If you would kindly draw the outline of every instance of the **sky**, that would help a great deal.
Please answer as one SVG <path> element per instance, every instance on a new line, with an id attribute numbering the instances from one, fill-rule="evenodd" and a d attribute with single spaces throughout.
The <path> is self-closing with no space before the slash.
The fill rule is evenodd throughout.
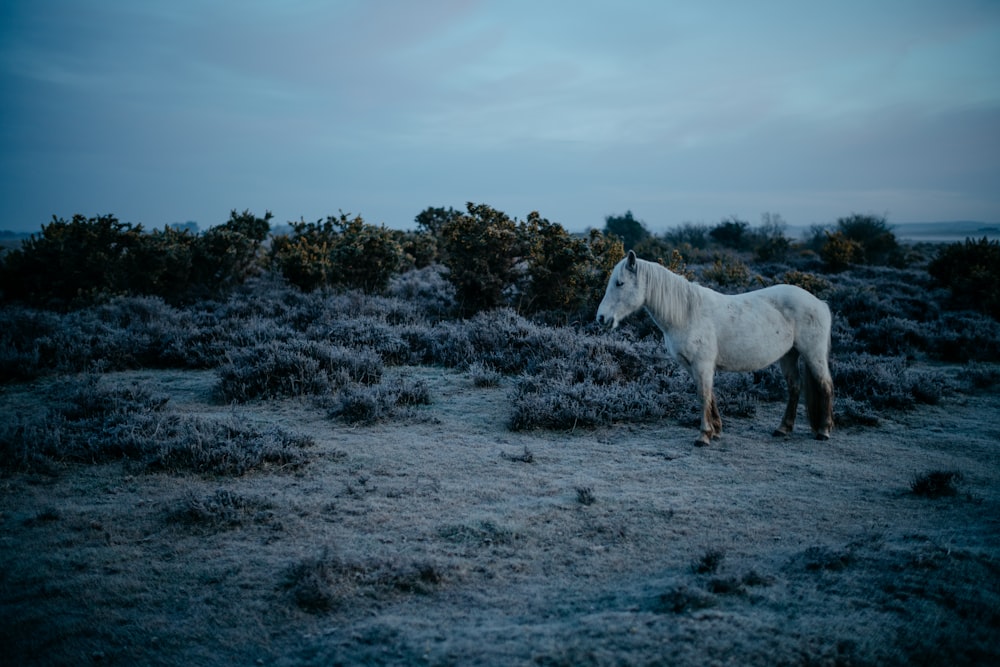
<path id="1" fill-rule="evenodd" d="M 0 5 L 0 229 L 35 231 L 56 216 L 111 214 L 148 228 L 195 220 L 202 229 L 227 221 L 230 210 L 272 211 L 275 222 L 314 221 L 343 212 L 397 229 L 414 228 L 414 217 L 429 206 L 463 209 L 466 202 L 484 203 L 522 220 L 533 210 L 575 232 L 604 226 L 605 217 L 630 211 L 656 233 L 684 223 L 711 224 L 735 215 L 756 225 L 764 212 L 779 214 L 790 226 L 828 224 L 853 213 L 885 215 L 890 223 L 960 220 L 1000 222 L 1000 0 L 683 1 L 501 0 L 1 0 Z"/>

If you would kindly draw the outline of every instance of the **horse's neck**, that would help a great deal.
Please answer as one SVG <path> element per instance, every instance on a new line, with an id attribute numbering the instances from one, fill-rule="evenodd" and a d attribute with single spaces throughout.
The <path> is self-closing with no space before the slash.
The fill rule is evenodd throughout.
<path id="1" fill-rule="evenodd" d="M 661 265 L 649 262 L 648 269 L 650 275 L 646 287 L 646 309 L 660 328 L 665 333 L 687 324 L 690 319 L 690 310 L 698 298 L 697 287 L 684 278 L 673 273 Z"/>

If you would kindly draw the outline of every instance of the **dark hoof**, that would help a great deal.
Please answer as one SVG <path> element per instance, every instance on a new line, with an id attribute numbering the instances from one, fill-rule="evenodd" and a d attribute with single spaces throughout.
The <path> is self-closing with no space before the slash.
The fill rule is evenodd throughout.
<path id="1" fill-rule="evenodd" d="M 697 447 L 706 447 L 710 445 L 710 442 L 699 439 L 698 439 L 693 443 Z"/>
<path id="2" fill-rule="evenodd" d="M 830 438 L 830 434 L 816 433 L 815 435 L 815 439 L 819 441 L 828 441 Z"/>
<path id="3" fill-rule="evenodd" d="M 781 429 L 776 429 L 772 434 L 773 437 L 787 437 L 790 435 L 788 432 L 784 431 Z"/>

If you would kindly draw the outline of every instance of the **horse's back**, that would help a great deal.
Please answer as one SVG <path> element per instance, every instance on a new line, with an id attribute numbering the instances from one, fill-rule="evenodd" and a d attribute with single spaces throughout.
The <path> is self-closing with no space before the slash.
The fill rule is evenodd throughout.
<path id="1" fill-rule="evenodd" d="M 831 319 L 830 311 L 827 304 L 803 288 L 788 284 L 778 284 L 747 294 L 750 295 L 755 294 L 765 299 L 785 315 L 797 321 L 801 318 L 813 317 L 822 325 L 829 327 Z"/>

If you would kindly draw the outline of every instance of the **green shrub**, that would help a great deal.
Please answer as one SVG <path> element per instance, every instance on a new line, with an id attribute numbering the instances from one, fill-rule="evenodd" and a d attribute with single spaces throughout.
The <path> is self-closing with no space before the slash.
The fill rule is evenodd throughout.
<path id="1" fill-rule="evenodd" d="M 133 226 L 108 215 L 88 219 L 78 214 L 70 222 L 54 218 L 51 224 L 43 226 L 40 235 L 29 238 L 20 248 L 7 254 L 0 269 L 0 288 L 6 297 L 44 306 L 62 308 L 84 305 L 96 299 L 118 294 L 156 295 L 173 302 L 204 296 L 216 296 L 241 283 L 256 270 L 261 244 L 268 234 L 270 213 L 259 219 L 248 211 L 238 214 L 233 210 L 229 222 L 208 230 L 200 236 L 170 228 L 144 234 L 141 225 Z"/>
<path id="2" fill-rule="evenodd" d="M 715 260 L 712 266 L 703 270 L 702 274 L 705 279 L 721 287 L 731 287 L 744 288 L 750 285 L 753 279 L 750 269 L 745 263 L 734 257 L 727 256 Z"/>
<path id="3" fill-rule="evenodd" d="M 246 209 L 242 214 L 232 210 L 228 222 L 209 229 L 196 238 L 192 248 L 191 269 L 191 284 L 198 290 L 211 295 L 218 294 L 244 281 L 257 270 L 259 263 L 259 251 L 270 230 L 271 212 L 266 212 L 264 218 L 258 218 Z M 168 293 L 160 294 L 169 297 Z"/>
<path id="4" fill-rule="evenodd" d="M 860 254 L 857 261 L 870 265 L 882 265 L 901 266 L 903 255 L 902 251 L 884 216 L 853 214 L 837 220 L 838 232 L 845 238 L 857 244 Z"/>
<path id="5" fill-rule="evenodd" d="M 844 270 L 852 264 L 862 261 L 864 255 L 861 244 L 857 241 L 848 237 L 841 231 L 832 232 L 825 232 L 826 239 L 819 252 L 820 256 L 828 270 L 836 272 Z"/>
<path id="6" fill-rule="evenodd" d="M 604 234 L 613 235 L 619 239 L 625 248 L 634 249 L 646 239 L 651 236 L 644 223 L 634 218 L 630 210 L 623 215 L 610 215 L 605 217 L 605 223 Z"/>
<path id="7" fill-rule="evenodd" d="M 984 237 L 980 240 L 966 239 L 964 243 L 950 244 L 942 249 L 928 267 L 928 272 L 942 285 L 950 290 L 953 304 L 957 307 L 975 309 L 990 315 L 995 319 L 1000 320 L 1000 241 L 991 241 Z"/>
<path id="8" fill-rule="evenodd" d="M 403 251 L 393 232 L 383 226 L 368 225 L 359 215 L 352 219 L 342 213 L 339 218 L 329 216 L 325 221 L 292 223 L 292 235 L 275 236 L 272 243 L 272 259 L 276 267 L 288 281 L 306 291 L 327 286 L 342 286 L 361 289 L 366 292 L 377 292 L 385 290 L 391 278 L 399 269 Z"/>
<path id="9" fill-rule="evenodd" d="M 530 312 L 556 311 L 571 316 L 595 308 L 605 289 L 607 278 L 612 268 L 624 255 L 622 243 L 613 237 L 607 237 L 592 229 L 588 238 L 571 235 L 559 224 L 549 222 L 533 212 L 528 217 L 525 227 L 529 246 L 528 281 L 523 294 L 524 309 Z"/>
<path id="10" fill-rule="evenodd" d="M 43 226 L 39 235 L 33 235 L 22 243 L 21 247 L 6 253 L 0 273 L 0 287 L 5 297 L 47 306 L 66 307 L 76 303 L 91 301 L 97 296 L 122 291 L 125 281 L 123 270 L 126 258 L 135 247 L 141 234 L 141 227 L 134 227 L 129 223 L 121 223 L 112 215 L 103 215 L 92 218 L 76 215 L 69 221 L 53 217 L 52 223 Z"/>
<path id="11" fill-rule="evenodd" d="M 449 270 L 448 278 L 455 287 L 456 297 L 460 310 L 467 314 L 498 307 L 506 303 L 505 294 L 512 290 L 523 273 L 522 264 L 526 259 L 529 249 L 522 225 L 503 213 L 485 205 L 471 203 L 467 203 L 467 214 L 451 217 L 444 222 L 441 232 L 445 254 L 444 261 Z"/>
<path id="12" fill-rule="evenodd" d="M 752 242 L 751 235 L 749 232 L 750 226 L 748 222 L 732 217 L 731 219 L 722 221 L 709 231 L 709 235 L 714 242 L 724 247 L 739 251 L 749 249 Z"/>

